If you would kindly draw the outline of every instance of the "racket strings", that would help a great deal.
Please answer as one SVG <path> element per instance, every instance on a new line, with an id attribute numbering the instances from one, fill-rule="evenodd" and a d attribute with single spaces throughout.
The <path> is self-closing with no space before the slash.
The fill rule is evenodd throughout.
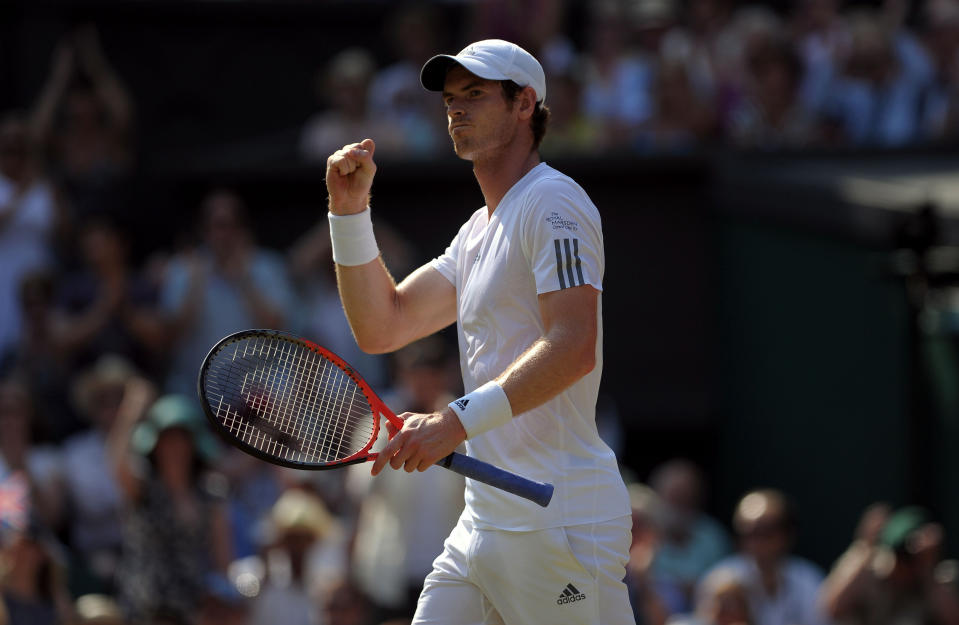
<path id="1" fill-rule="evenodd" d="M 265 453 L 288 460 L 315 463 L 329 463 L 348 457 L 368 446 L 375 431 L 374 417 L 368 401 L 355 381 L 326 357 L 294 342 L 272 337 L 243 338 L 225 345 L 211 361 L 205 380 L 208 402 L 221 425 L 243 442 Z"/>
<path id="2" fill-rule="evenodd" d="M 272 362 L 270 367 L 254 366 L 251 376 L 245 373 L 243 386 L 254 391 L 246 394 L 247 407 L 255 411 L 257 419 L 254 424 L 247 415 L 235 415 L 221 409 L 219 413 L 227 426 L 238 430 L 242 440 L 267 452 L 276 454 L 279 446 L 285 446 L 288 460 L 291 452 L 300 451 L 322 462 L 334 460 L 344 454 L 343 441 L 357 430 L 349 425 L 356 422 L 348 418 L 357 415 L 355 402 L 349 415 L 338 414 L 335 420 L 315 422 L 306 421 L 295 414 L 297 394 L 302 402 L 310 381 L 322 380 L 315 367 L 299 380 L 294 376 L 284 375 Z M 338 379 L 335 384 L 328 385 L 324 394 L 311 393 L 314 406 L 318 401 L 326 411 L 342 392 L 337 386 L 342 387 L 343 379 Z M 274 357 L 282 365 L 303 365 L 302 357 L 294 361 L 288 348 L 264 354 L 262 349 L 253 350 L 254 355 Z M 329 363 L 325 362 L 325 368 L 329 372 Z M 317 429 L 317 423 L 327 427 Z M 290 392 L 297 387 L 299 392 Z M 248 348 L 245 355 L 250 356 Z"/>

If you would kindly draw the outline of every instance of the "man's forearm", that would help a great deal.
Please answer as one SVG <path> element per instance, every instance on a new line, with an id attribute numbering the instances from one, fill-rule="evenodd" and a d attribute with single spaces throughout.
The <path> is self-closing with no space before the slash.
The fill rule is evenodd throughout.
<path id="1" fill-rule="evenodd" d="M 543 404 L 559 394 L 591 371 L 595 365 L 595 345 L 587 344 L 579 339 L 565 340 L 547 336 L 538 340 L 528 349 L 505 371 L 496 378 L 506 393 L 514 415 L 519 415 Z"/>

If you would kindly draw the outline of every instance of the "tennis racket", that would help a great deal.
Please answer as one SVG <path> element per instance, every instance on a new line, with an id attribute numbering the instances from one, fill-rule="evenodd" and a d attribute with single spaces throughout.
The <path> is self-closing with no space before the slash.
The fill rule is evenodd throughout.
<path id="1" fill-rule="evenodd" d="M 214 427 L 229 443 L 254 456 L 277 465 L 300 469 L 323 470 L 373 460 L 378 454 L 371 450 L 378 436 L 381 415 L 399 430 L 404 422 L 392 412 L 354 369 L 334 353 L 309 341 L 281 332 L 269 330 L 245 330 L 225 337 L 212 348 L 202 364 L 198 378 L 198 391 L 205 414 Z M 527 499 L 545 507 L 551 499 L 554 486 L 527 479 L 471 457 L 454 452 L 436 463 L 465 476 Z"/>

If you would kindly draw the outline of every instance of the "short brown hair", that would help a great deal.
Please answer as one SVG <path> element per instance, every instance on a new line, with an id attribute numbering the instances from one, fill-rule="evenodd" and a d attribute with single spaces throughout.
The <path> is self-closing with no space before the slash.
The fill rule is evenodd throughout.
<path id="1" fill-rule="evenodd" d="M 550 115 L 550 109 L 542 102 L 537 102 L 531 120 L 531 129 L 533 133 L 533 150 L 537 150 L 545 135 Z M 504 96 L 508 102 L 514 102 L 524 88 L 511 80 L 502 80 L 501 83 Z"/>

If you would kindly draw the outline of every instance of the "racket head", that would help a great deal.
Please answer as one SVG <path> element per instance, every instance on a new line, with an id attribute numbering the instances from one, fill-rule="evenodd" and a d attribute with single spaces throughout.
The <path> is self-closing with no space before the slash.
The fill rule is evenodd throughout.
<path id="1" fill-rule="evenodd" d="M 367 461 L 379 431 L 379 415 L 390 416 L 388 409 L 356 371 L 336 354 L 310 341 L 277 330 L 251 329 L 230 334 L 213 346 L 201 365 L 197 381 L 198 396 L 206 417 L 221 437 L 244 452 L 271 463 L 297 469 L 322 470 Z"/>

